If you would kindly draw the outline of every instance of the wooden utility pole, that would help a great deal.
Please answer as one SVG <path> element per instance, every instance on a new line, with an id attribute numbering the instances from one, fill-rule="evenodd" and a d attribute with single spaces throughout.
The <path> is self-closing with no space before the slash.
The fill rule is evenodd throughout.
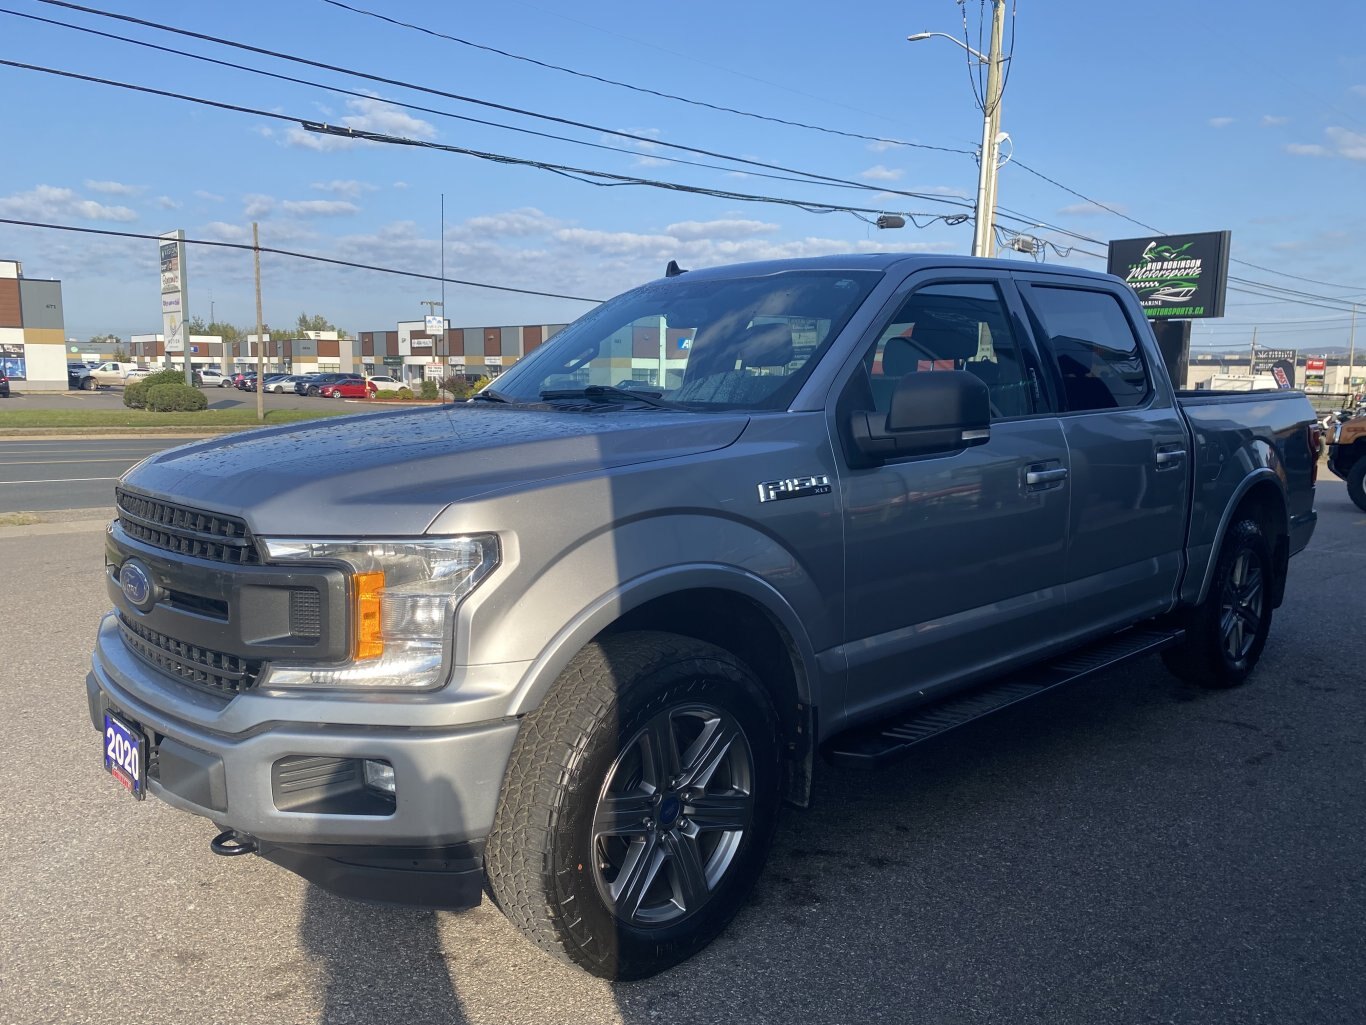
<path id="1" fill-rule="evenodd" d="M 264 370 L 263 351 L 264 346 L 260 267 L 259 230 L 258 223 L 253 221 L 253 240 L 256 316 L 257 372 L 256 383 L 256 400 L 258 421 L 264 421 L 265 414 L 264 407 L 263 368 Z"/>

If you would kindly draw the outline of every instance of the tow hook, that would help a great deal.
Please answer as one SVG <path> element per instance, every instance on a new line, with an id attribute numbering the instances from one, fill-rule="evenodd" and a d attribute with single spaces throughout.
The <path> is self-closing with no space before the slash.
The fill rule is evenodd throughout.
<path id="1" fill-rule="evenodd" d="M 217 855 L 227 857 L 235 857 L 243 855 L 257 853 L 258 849 L 257 841 L 250 835 L 229 829 L 215 836 L 210 842 L 210 850 Z"/>

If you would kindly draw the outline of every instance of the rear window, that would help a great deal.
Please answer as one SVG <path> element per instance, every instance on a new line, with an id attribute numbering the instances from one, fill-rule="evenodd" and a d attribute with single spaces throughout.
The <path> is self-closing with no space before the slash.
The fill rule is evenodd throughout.
<path id="1" fill-rule="evenodd" d="M 1151 387 L 1138 340 L 1118 298 L 1109 292 L 1063 286 L 1030 284 L 1026 296 L 1038 329 L 1045 338 L 1061 378 L 1068 411 L 1134 407 L 1145 403 Z"/>

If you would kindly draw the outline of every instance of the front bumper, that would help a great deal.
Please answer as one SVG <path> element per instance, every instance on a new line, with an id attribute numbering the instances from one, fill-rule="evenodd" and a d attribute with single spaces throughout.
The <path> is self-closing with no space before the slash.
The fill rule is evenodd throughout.
<path id="1" fill-rule="evenodd" d="M 515 719 L 429 726 L 412 723 L 414 710 L 393 694 L 388 702 L 334 701 L 338 717 L 352 721 L 330 723 L 288 712 L 320 712 L 316 699 L 278 698 L 279 718 L 240 724 L 227 712 L 244 694 L 220 708 L 131 656 L 111 621 L 105 620 L 86 680 L 89 715 L 99 731 L 108 708 L 140 726 L 148 738 L 147 791 L 173 806 L 254 838 L 261 855 L 335 892 L 352 897 L 446 908 L 477 905 L 482 884 L 482 841 L 492 829 L 504 772 L 518 731 Z M 327 780 L 330 765 L 358 764 L 361 759 L 383 760 L 393 766 L 396 789 L 392 803 L 334 800 L 320 789 L 321 800 L 309 800 L 311 779 Z M 303 765 L 292 778 L 281 767 Z"/>

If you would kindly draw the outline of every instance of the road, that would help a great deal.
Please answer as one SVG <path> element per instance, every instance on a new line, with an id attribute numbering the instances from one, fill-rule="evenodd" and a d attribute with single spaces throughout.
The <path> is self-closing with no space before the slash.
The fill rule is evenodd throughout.
<path id="1" fill-rule="evenodd" d="M 113 507 L 113 484 L 122 473 L 147 455 L 190 439 L 149 438 L 144 440 L 96 439 L 71 438 L 46 440 L 0 439 L 0 513 L 20 511 L 44 511 L 77 508 Z"/>
<path id="2" fill-rule="evenodd" d="M 136 804 L 103 772 L 81 685 L 97 620 L 105 605 L 99 521 L 0 529 L 7 588 L 4 701 L 0 724 L 5 800 L 0 803 L 0 1022 L 469 1023 L 967 1023 L 1103 1025 L 1144 1022 L 1292 1025 L 1360 1021 L 1366 1005 L 1366 689 L 1359 684 L 1366 648 L 1361 582 L 1366 564 L 1366 520 L 1332 479 L 1320 484 L 1320 529 L 1309 551 L 1294 561 L 1285 603 L 1254 681 L 1230 693 L 1188 690 L 1150 658 L 922 746 L 908 761 L 873 775 L 823 768 L 811 811 L 784 813 L 771 862 L 754 897 L 724 936 L 698 958 L 654 980 L 613 986 L 553 963 L 522 940 L 489 904 L 462 915 L 370 907 L 331 897 L 259 859 L 211 857 L 212 826 L 152 800 Z"/>

